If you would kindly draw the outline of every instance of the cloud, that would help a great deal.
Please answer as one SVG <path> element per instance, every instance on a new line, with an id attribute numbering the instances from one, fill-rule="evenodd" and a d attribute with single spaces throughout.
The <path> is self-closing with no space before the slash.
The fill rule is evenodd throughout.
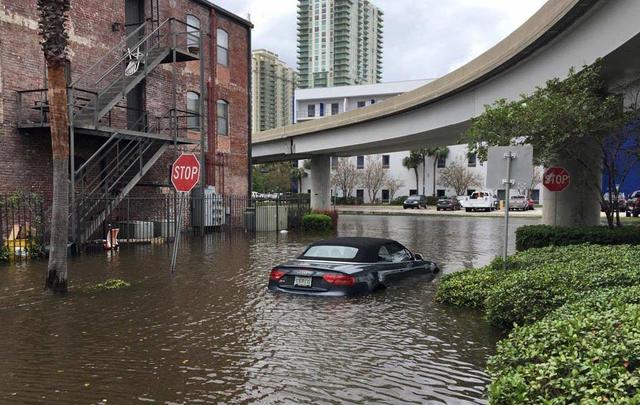
<path id="1" fill-rule="evenodd" d="M 439 77 L 466 63 L 500 41 L 524 22 L 544 4 L 545 0 L 376 0 L 372 2 L 384 11 L 383 81 L 391 81 Z M 253 49 L 264 48 L 276 53 L 292 67 L 296 66 L 296 28 L 297 0 L 217 0 L 215 3 L 243 17 L 250 13 L 255 27 L 253 34 Z"/>

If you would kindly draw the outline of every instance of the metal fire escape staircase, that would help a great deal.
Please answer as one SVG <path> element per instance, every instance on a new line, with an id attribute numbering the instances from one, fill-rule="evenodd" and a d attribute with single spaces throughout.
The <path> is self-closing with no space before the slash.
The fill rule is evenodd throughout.
<path id="1" fill-rule="evenodd" d="M 178 122 L 174 96 L 173 106 L 162 116 L 150 120 L 146 112 L 142 112 L 136 122 L 127 122 L 126 129 L 112 127 L 112 112 L 158 65 L 199 59 L 198 55 L 192 52 L 194 41 L 201 50 L 200 32 L 171 17 L 155 27 L 153 21 L 147 21 L 128 35 L 88 69 L 69 87 L 71 137 L 73 150 L 75 134 L 95 133 L 109 138 L 79 167 L 72 166 L 72 194 L 71 235 L 79 244 L 88 241 L 101 227 L 110 214 L 123 200 L 171 145 L 187 142 L 178 139 Z M 174 94 L 176 88 L 174 68 Z"/>

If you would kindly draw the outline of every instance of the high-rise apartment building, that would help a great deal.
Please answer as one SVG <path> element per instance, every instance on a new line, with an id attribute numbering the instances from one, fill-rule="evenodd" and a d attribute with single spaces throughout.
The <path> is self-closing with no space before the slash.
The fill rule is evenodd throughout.
<path id="1" fill-rule="evenodd" d="M 257 132 L 293 123 L 293 100 L 297 73 L 278 58 L 278 54 L 262 49 L 252 51 L 252 131 Z"/>
<path id="2" fill-rule="evenodd" d="M 378 83 L 382 77 L 382 11 L 376 7 L 368 0 L 298 0 L 298 69 L 299 73 L 298 88 L 326 87 Z"/>

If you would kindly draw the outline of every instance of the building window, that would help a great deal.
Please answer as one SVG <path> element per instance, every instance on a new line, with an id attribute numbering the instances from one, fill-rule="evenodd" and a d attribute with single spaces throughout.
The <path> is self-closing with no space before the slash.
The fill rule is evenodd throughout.
<path id="1" fill-rule="evenodd" d="M 310 117 L 315 117 L 315 104 L 311 104 L 307 106 L 307 111 L 308 109 L 307 116 Z"/>
<path id="2" fill-rule="evenodd" d="M 356 191 L 356 195 L 357 203 L 361 204 L 362 203 L 364 202 L 364 189 L 357 189 Z"/>
<path id="3" fill-rule="evenodd" d="M 471 196 L 476 190 L 474 189 L 467 189 L 467 196 Z"/>
<path id="4" fill-rule="evenodd" d="M 389 168 L 390 164 L 390 155 L 382 155 L 382 165 L 384 169 Z"/>
<path id="5" fill-rule="evenodd" d="M 217 133 L 220 135 L 229 135 L 229 107 L 228 103 L 224 100 L 217 100 Z"/>
<path id="6" fill-rule="evenodd" d="M 331 158 L 331 167 L 334 171 L 337 167 L 338 163 L 338 158 L 333 156 Z"/>
<path id="7" fill-rule="evenodd" d="M 468 167 L 476 167 L 477 162 L 477 158 L 476 154 L 472 154 L 474 153 L 468 155 Z"/>
<path id="8" fill-rule="evenodd" d="M 331 106 L 331 115 L 337 115 L 339 112 L 339 104 L 337 103 L 332 103 Z"/>
<path id="9" fill-rule="evenodd" d="M 227 32 L 221 29 L 217 29 L 217 63 L 228 67 L 229 61 L 229 37 Z"/>
<path id="10" fill-rule="evenodd" d="M 364 169 L 364 156 L 357 156 L 357 166 L 356 164 L 357 169 Z"/>
<path id="11" fill-rule="evenodd" d="M 200 129 L 200 96 L 197 92 L 188 91 L 187 94 L 187 129 L 198 130 Z"/>
<path id="12" fill-rule="evenodd" d="M 199 47 L 200 45 L 200 20 L 196 17 L 187 13 L 186 17 L 187 29 L 186 27 L 187 35 L 187 48 L 190 53 L 198 55 L 200 51 Z"/>
<path id="13" fill-rule="evenodd" d="M 437 159 L 437 168 L 445 168 L 446 166 L 446 156 L 439 155 Z"/>
<path id="14" fill-rule="evenodd" d="M 445 190 L 443 189 L 438 189 L 437 192 L 437 197 L 445 197 Z"/>
<path id="15" fill-rule="evenodd" d="M 360 108 L 365 107 L 365 103 L 366 105 L 365 101 L 358 101 L 357 104 L 357 108 Z"/>
<path id="16" fill-rule="evenodd" d="M 325 107 L 324 103 L 320 103 L 319 106 L 320 117 L 324 117 L 324 107 Z"/>
<path id="17" fill-rule="evenodd" d="M 417 189 L 410 189 L 409 191 L 409 195 L 411 196 L 413 195 L 417 195 L 418 193 Z"/>
<path id="18" fill-rule="evenodd" d="M 384 190 L 381 191 L 382 195 L 382 201 L 384 201 L 388 202 L 390 198 L 390 195 L 389 190 L 382 189 Z"/>

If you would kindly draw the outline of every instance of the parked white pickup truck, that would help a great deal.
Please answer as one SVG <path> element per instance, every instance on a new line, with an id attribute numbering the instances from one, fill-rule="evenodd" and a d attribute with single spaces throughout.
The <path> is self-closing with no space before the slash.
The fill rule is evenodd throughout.
<path id="1" fill-rule="evenodd" d="M 476 191 L 465 201 L 464 206 L 466 212 L 477 211 L 492 211 L 496 209 L 497 203 L 497 199 L 491 191 Z"/>

